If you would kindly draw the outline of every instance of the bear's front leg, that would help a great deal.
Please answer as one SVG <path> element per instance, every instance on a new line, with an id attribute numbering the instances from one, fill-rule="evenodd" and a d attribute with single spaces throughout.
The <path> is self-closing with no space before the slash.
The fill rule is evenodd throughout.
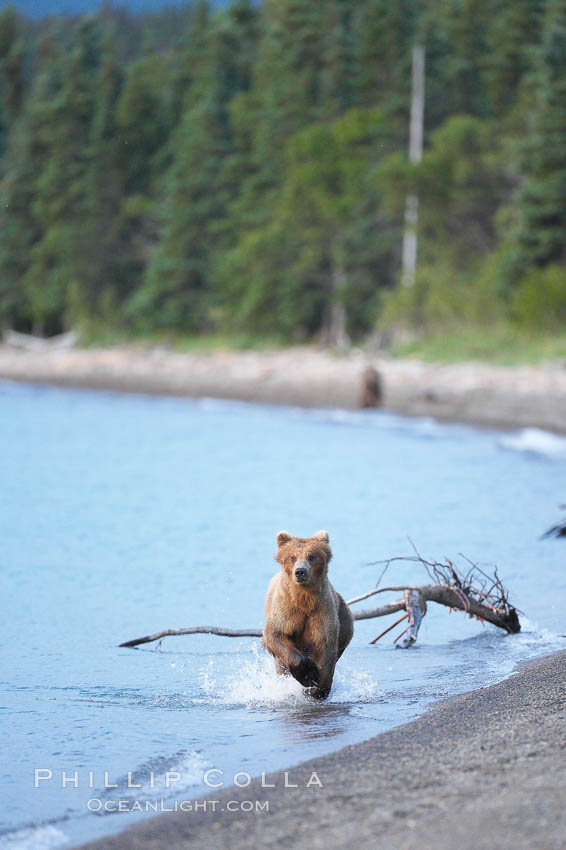
<path id="1" fill-rule="evenodd" d="M 264 645 L 275 658 L 276 668 L 278 673 L 288 670 L 295 679 L 304 687 L 310 687 L 318 685 L 319 679 L 319 669 L 314 661 L 298 649 L 292 639 L 266 624 L 264 629 L 263 640 Z"/>
<path id="2" fill-rule="evenodd" d="M 332 678 L 319 681 L 318 685 L 309 689 L 308 695 L 312 698 L 321 701 L 327 699 L 330 693 L 332 685 Z"/>
<path id="3" fill-rule="evenodd" d="M 316 687 L 319 683 L 319 670 L 316 664 L 311 658 L 296 651 L 296 659 L 289 666 L 289 670 L 292 676 L 305 688 Z"/>
<path id="4" fill-rule="evenodd" d="M 324 700 L 329 696 L 332 686 L 336 660 L 336 656 L 334 652 L 327 652 L 323 654 L 319 668 L 319 676 L 315 687 L 312 687 L 309 692 L 309 696 L 317 700 Z"/>

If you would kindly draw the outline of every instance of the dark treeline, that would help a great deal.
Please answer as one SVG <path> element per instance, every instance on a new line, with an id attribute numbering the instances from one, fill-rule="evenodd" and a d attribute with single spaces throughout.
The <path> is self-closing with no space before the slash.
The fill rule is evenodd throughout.
<path id="1" fill-rule="evenodd" d="M 199 1 L 190 6 L 135 18 L 105 3 L 98 15 L 33 22 L 5 9 L 0 18 L 0 326 L 52 335 L 71 326 L 136 334 L 252 333 L 294 341 L 316 337 L 333 344 L 345 333 L 357 338 L 382 325 L 455 326 L 460 322 L 510 322 L 547 328 L 566 319 L 566 0 L 266 0 L 261 6 L 242 0 L 220 10 Z M 425 151 L 421 164 L 409 166 L 407 154 L 412 50 L 416 42 L 426 47 Z M 399 286 L 405 198 L 412 191 L 420 198 L 418 274 L 413 288 Z"/>

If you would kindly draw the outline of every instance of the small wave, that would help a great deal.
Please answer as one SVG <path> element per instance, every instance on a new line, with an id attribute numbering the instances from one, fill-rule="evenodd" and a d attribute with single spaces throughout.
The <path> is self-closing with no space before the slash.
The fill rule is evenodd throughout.
<path id="1" fill-rule="evenodd" d="M 502 448 L 515 451 L 542 456 L 554 459 L 561 458 L 566 458 L 566 438 L 537 428 L 525 428 L 515 434 L 500 437 L 499 444 Z"/>
<path id="2" fill-rule="evenodd" d="M 285 406 L 284 410 L 278 406 L 226 399 L 204 397 L 190 402 L 205 412 L 218 413 L 239 413 L 243 410 L 253 410 L 276 413 L 278 418 L 285 417 L 295 420 L 305 421 L 313 421 L 319 424 L 360 428 L 369 428 L 427 439 L 445 438 L 466 426 L 442 423 L 431 417 L 407 417 L 384 410 L 365 409 L 355 410 L 337 407 L 331 408 L 316 408 L 296 406 Z"/>
<path id="3" fill-rule="evenodd" d="M 236 399 L 225 399 L 205 396 L 200 398 L 190 400 L 191 404 L 196 407 L 205 412 L 220 413 L 238 413 L 252 406 L 250 403 Z"/>
<path id="4" fill-rule="evenodd" d="M 520 660 L 543 654 L 547 654 L 565 648 L 565 642 L 564 638 L 545 627 L 532 622 L 525 616 L 521 614 L 521 632 L 513 636 L 513 640 L 509 641 L 509 645 Z"/>
<path id="5" fill-rule="evenodd" d="M 493 674 L 492 681 L 498 681 L 518 673 L 517 665 L 564 649 L 566 645 L 565 640 L 545 627 L 541 627 L 530 621 L 525 617 L 521 615 L 521 632 L 504 643 L 508 654 L 497 662 L 497 658 L 490 661 L 490 668 Z"/>
<path id="6" fill-rule="evenodd" d="M 325 409 L 303 410 L 299 411 L 301 416 L 313 419 L 319 423 L 326 424 L 359 427 L 370 427 L 388 431 L 412 434 L 418 437 L 429 437 L 434 438 L 447 435 L 447 428 L 431 417 L 417 417 L 413 418 L 403 417 L 386 411 L 364 410 L 355 411 L 339 408 Z"/>
<path id="7" fill-rule="evenodd" d="M 28 827 L 7 833 L 0 837 L 0 846 L 1 850 L 54 850 L 67 844 L 70 840 L 61 831 L 51 825 L 44 825 L 35 827 Z"/>
<path id="8" fill-rule="evenodd" d="M 116 780 L 117 788 L 109 788 L 99 795 L 101 799 L 120 797 L 120 799 L 134 801 L 141 798 L 150 797 L 170 797 L 182 794 L 193 788 L 202 786 L 204 773 L 210 764 L 204 757 L 201 751 L 181 751 L 168 756 L 160 757 L 148 761 L 126 775 Z M 178 774 L 179 778 L 172 778 L 173 774 Z M 100 814 L 108 814 L 101 809 Z"/>
<path id="9" fill-rule="evenodd" d="M 566 648 L 566 642 L 564 638 L 545 627 L 540 626 L 521 614 L 521 631 L 517 634 L 505 636 L 492 626 L 468 641 L 474 647 L 472 653 L 465 653 L 471 666 L 472 687 L 484 686 L 504 679 L 517 672 L 517 665 L 535 658 L 547 655 Z M 477 677 L 478 649 L 480 653 L 481 675 Z"/>

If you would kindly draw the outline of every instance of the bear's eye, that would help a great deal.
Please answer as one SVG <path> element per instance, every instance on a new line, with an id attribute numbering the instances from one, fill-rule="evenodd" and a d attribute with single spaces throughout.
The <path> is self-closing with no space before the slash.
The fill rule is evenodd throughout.
<path id="1" fill-rule="evenodd" d="M 294 564 L 296 561 L 296 556 L 291 556 L 291 560 L 290 558 L 292 564 Z"/>
<path id="2" fill-rule="evenodd" d="M 309 564 L 313 564 L 315 560 L 315 556 L 312 554 L 310 554 L 307 559 L 309 563 Z"/>

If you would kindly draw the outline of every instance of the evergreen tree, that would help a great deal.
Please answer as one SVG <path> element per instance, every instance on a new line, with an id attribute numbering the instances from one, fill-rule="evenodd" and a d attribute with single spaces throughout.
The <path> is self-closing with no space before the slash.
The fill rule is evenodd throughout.
<path id="1" fill-rule="evenodd" d="M 175 52 L 173 74 L 171 84 L 172 95 L 171 114 L 172 122 L 176 126 L 179 122 L 185 110 L 195 103 L 191 99 L 194 93 L 193 84 L 200 80 L 202 71 L 209 59 L 209 38 L 211 23 L 211 13 L 209 0 L 197 0 L 192 9 L 185 42 L 180 50 Z"/>
<path id="2" fill-rule="evenodd" d="M 377 107 L 385 114 L 402 120 L 406 125 L 411 82 L 411 53 L 414 42 L 417 23 L 416 10 L 416 0 L 402 0 L 392 3 L 387 0 L 370 0 L 366 3 L 356 4 L 354 16 L 356 74 L 356 102 L 369 107 Z"/>
<path id="3" fill-rule="evenodd" d="M 224 281 L 224 271 L 231 263 L 230 255 L 237 266 L 249 240 L 254 240 L 258 229 L 265 228 L 272 216 L 285 173 L 284 149 L 289 139 L 321 114 L 334 114 L 335 108 L 331 102 L 333 85 L 340 80 L 343 52 L 338 43 L 343 39 L 341 18 L 336 15 L 337 1 L 314 4 L 308 0 L 267 0 L 262 8 L 262 22 L 256 60 L 252 66 L 250 87 L 232 101 L 234 155 L 230 161 L 237 162 L 241 177 L 234 199 L 229 205 L 226 230 L 231 236 L 231 244 L 226 248 L 227 258 L 219 256 L 220 274 Z M 330 5 L 334 14 L 326 17 L 327 24 L 332 19 L 336 25 L 337 39 L 326 39 L 323 25 Z M 325 50 L 328 71 L 327 78 L 323 81 Z M 337 56 L 333 57 L 329 47 L 337 45 Z M 333 66 L 332 58 L 338 58 Z"/>
<path id="4" fill-rule="evenodd" d="M 47 141 L 53 118 L 53 105 L 62 88 L 61 58 L 50 32 L 41 44 L 39 65 L 31 92 L 21 115 L 11 126 L 0 187 L 0 323 L 38 330 L 47 329 L 52 319 L 54 328 L 58 329 L 57 307 L 52 307 L 52 298 L 46 289 L 33 293 L 24 291 L 23 280 L 29 268 L 32 251 L 44 233 L 43 223 L 36 207 L 37 187 L 40 178 L 49 165 L 50 151 Z"/>
<path id="5" fill-rule="evenodd" d="M 426 126 L 430 129 L 437 127 L 450 115 L 466 113 L 480 117 L 488 117 L 490 105 L 483 79 L 488 54 L 487 37 L 488 24 L 497 12 L 498 0 L 433 0 L 425 3 L 419 20 L 417 32 L 426 47 Z"/>
<path id="6" fill-rule="evenodd" d="M 566 93 L 566 7 L 561 0 L 547 0 L 543 25 L 542 40 L 535 57 L 534 78 L 534 100 L 528 119 L 528 137 L 521 151 L 520 166 L 523 182 L 517 196 L 519 218 L 516 237 L 517 255 L 516 271 L 521 275 L 529 266 L 553 263 L 566 263 Z"/>
<path id="7" fill-rule="evenodd" d="M 349 0 L 326 0 L 323 7 L 322 63 L 320 85 L 320 101 L 319 116 L 323 118 L 332 118 L 342 114 L 355 104 L 355 62 L 352 27 L 353 23 L 352 5 Z"/>
<path id="8" fill-rule="evenodd" d="M 115 110 L 114 117 L 116 138 L 114 143 L 119 171 L 121 197 L 118 239 L 120 243 L 119 257 L 120 282 L 116 289 L 120 294 L 120 304 L 125 303 L 140 286 L 147 268 L 148 260 L 158 237 L 158 218 L 156 206 L 157 188 L 163 180 L 170 158 L 169 141 L 174 123 L 169 94 L 171 73 L 167 55 L 149 55 L 130 64 Z"/>
<path id="9" fill-rule="evenodd" d="M 164 328 L 181 328 L 194 331 L 206 328 L 216 301 L 212 283 L 211 259 L 222 241 L 222 222 L 234 190 L 230 161 L 234 152 L 228 105 L 241 87 L 248 85 L 249 73 L 242 58 L 248 51 L 255 15 L 250 4 L 241 2 L 235 14 L 222 15 L 210 28 L 207 62 L 197 70 L 199 74 L 192 80 L 183 117 L 171 140 L 172 163 L 166 181 L 167 194 L 163 204 L 163 223 L 159 243 L 151 259 L 143 285 L 130 302 L 130 312 L 141 326 L 151 325 Z"/>
<path id="10" fill-rule="evenodd" d="M 533 50 L 540 40 L 542 16 L 545 0 L 516 0 L 512 3 L 500 0 L 487 20 L 486 41 L 487 50 L 484 66 L 484 83 L 492 112 L 498 114 L 516 103 L 522 78 L 530 68 Z"/>
<path id="11" fill-rule="evenodd" d="M 12 7 L 7 7 L 0 15 L 0 161 L 5 151 L 10 125 L 14 124 L 21 106 L 23 91 L 23 77 L 22 73 L 23 57 L 23 47 L 20 29 L 20 24 L 15 11 Z"/>
<path id="12" fill-rule="evenodd" d="M 264 7 L 264 26 L 254 69 L 249 101 L 250 120 L 253 124 L 253 158 L 261 194 L 277 186 L 283 176 L 282 169 L 281 150 L 289 138 L 317 117 L 321 99 L 321 75 L 323 59 L 323 18 L 324 4 L 313 3 L 308 0 L 266 0 Z"/>
<path id="13" fill-rule="evenodd" d="M 123 176 L 126 195 L 148 195 L 157 169 L 156 157 L 168 141 L 171 125 L 171 117 L 168 103 L 164 94 L 167 88 L 167 67 L 158 56 L 148 56 L 131 63 L 118 100 L 115 106 L 115 125 L 119 140 L 120 166 Z"/>
<path id="14" fill-rule="evenodd" d="M 123 199 L 125 182 L 120 159 L 122 141 L 116 129 L 116 110 L 122 84 L 122 74 L 115 57 L 115 46 L 112 37 L 107 34 L 103 47 L 98 73 L 94 82 L 96 95 L 92 110 L 86 179 L 87 196 L 84 203 L 85 229 L 88 234 L 88 245 L 83 245 L 85 252 L 81 259 L 81 281 L 75 296 L 74 308 L 83 322 L 100 318 L 108 322 L 115 321 L 115 310 L 128 282 L 126 252 L 121 223 L 121 206 Z"/>
<path id="15" fill-rule="evenodd" d="M 90 253 L 89 206 L 90 202 L 89 183 L 91 129 L 95 106 L 95 83 L 98 75 L 100 54 L 98 25 L 88 17 L 80 23 L 77 30 L 74 49 L 64 61 L 61 73 L 62 85 L 55 98 L 45 106 L 47 118 L 42 129 L 42 140 L 47 156 L 47 164 L 36 182 L 33 209 L 42 230 L 41 239 L 32 247 L 29 266 L 24 277 L 24 285 L 32 303 L 39 306 L 35 311 L 36 325 L 40 328 L 51 322 L 63 326 L 73 318 L 80 301 L 80 289 Z"/>
<path id="16" fill-rule="evenodd" d="M 374 231 L 379 213 L 379 200 L 372 188 L 371 176 L 374 162 L 389 145 L 389 136 L 380 112 L 354 110 L 330 123 L 316 123 L 296 134 L 288 143 L 285 177 L 268 223 L 248 233 L 226 258 L 223 271 L 226 298 L 235 322 L 269 331 L 278 331 L 295 338 L 320 332 L 327 343 L 338 344 L 344 340 L 348 331 L 358 331 L 365 325 L 362 304 L 374 303 L 379 285 L 379 269 L 390 246 L 386 248 Z M 368 235 L 368 227 L 372 232 L 373 250 L 362 257 L 358 251 L 360 234 Z"/>

